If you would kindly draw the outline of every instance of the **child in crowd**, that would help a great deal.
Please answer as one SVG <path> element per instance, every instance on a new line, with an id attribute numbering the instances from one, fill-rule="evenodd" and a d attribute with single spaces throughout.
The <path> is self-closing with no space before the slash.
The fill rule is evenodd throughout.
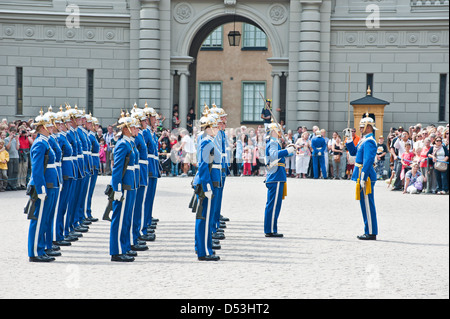
<path id="1" fill-rule="evenodd" d="M 9 154 L 6 149 L 4 140 L 0 139 L 0 192 L 4 192 L 7 186 L 7 176 L 8 166 L 7 164 L 9 160 Z"/>
<path id="2" fill-rule="evenodd" d="M 415 156 L 415 154 L 411 149 L 411 144 L 408 140 L 405 144 L 405 151 L 402 155 L 401 158 L 402 166 L 402 170 L 400 178 L 403 182 L 406 173 L 411 169 L 411 165 L 413 160 Z"/>
<path id="3" fill-rule="evenodd" d="M 352 177 L 353 172 L 355 164 L 356 158 L 356 156 L 351 156 L 349 152 L 347 152 L 347 159 L 346 172 L 347 178 L 349 181 Z"/>
<path id="4" fill-rule="evenodd" d="M 252 172 L 252 154 L 247 146 L 244 148 L 244 152 L 242 156 L 243 160 L 243 176 L 251 176 Z"/>
<path id="5" fill-rule="evenodd" d="M 107 146 L 105 142 L 104 138 L 100 138 L 100 147 L 99 151 L 100 167 L 100 172 L 98 172 L 102 175 L 105 175 L 105 170 L 106 156 Z"/>
<path id="6" fill-rule="evenodd" d="M 388 184 L 388 188 L 394 185 L 395 181 L 396 171 L 395 173 L 394 167 L 394 163 L 390 163 L 391 176 L 389 180 L 386 180 L 387 184 Z"/>
<path id="7" fill-rule="evenodd" d="M 161 141 L 161 146 L 159 150 L 159 157 L 162 169 L 162 176 L 168 176 L 169 173 L 171 169 L 171 165 L 170 156 L 171 155 L 169 147 L 167 145 L 166 141 Z"/>

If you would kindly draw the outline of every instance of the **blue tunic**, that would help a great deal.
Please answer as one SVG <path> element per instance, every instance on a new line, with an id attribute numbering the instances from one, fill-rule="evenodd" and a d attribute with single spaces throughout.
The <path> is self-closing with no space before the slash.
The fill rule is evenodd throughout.
<path id="1" fill-rule="evenodd" d="M 267 172 L 266 183 L 281 182 L 286 182 L 285 157 L 289 156 L 288 155 L 288 151 L 282 149 L 280 145 L 276 139 L 271 138 L 267 144 L 265 152 L 266 159 L 266 164 L 269 167 Z"/>

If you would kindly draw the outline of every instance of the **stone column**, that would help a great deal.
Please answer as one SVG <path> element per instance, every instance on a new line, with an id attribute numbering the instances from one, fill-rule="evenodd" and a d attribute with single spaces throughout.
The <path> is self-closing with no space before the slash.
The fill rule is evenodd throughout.
<path id="1" fill-rule="evenodd" d="M 320 24 L 321 19 L 320 8 L 323 0 L 301 0 L 301 12 L 300 33 L 299 56 L 298 91 L 298 104 L 297 119 L 300 125 L 306 125 L 308 128 L 319 124 L 320 96 L 320 51 L 321 47 Z"/>
<path id="2" fill-rule="evenodd" d="M 272 75 L 273 79 L 272 84 L 272 110 L 274 115 L 276 119 L 276 121 L 280 122 L 280 111 L 277 110 L 281 108 L 280 101 L 281 103 L 280 96 L 281 92 L 280 91 L 280 77 L 283 75 L 280 73 L 274 73 L 273 71 Z"/>
<path id="3" fill-rule="evenodd" d="M 140 34 L 140 10 L 141 8 L 139 0 L 132 0 L 129 2 L 130 20 L 130 61 L 130 99 L 129 101 L 130 107 L 135 103 L 139 102 L 139 56 Z M 138 106 L 143 107 L 143 104 Z"/>
<path id="4" fill-rule="evenodd" d="M 179 71 L 180 80 L 179 83 L 180 88 L 179 89 L 179 119 L 181 120 L 180 127 L 182 128 L 186 128 L 187 126 L 188 103 L 188 78 L 190 74 L 189 71 Z"/>
<path id="5" fill-rule="evenodd" d="M 160 80 L 161 76 L 160 63 L 160 49 L 159 0 L 141 0 L 140 23 L 139 58 L 139 97 L 140 101 L 139 105 L 143 105 L 147 100 L 149 106 L 159 110 L 160 98 Z"/>

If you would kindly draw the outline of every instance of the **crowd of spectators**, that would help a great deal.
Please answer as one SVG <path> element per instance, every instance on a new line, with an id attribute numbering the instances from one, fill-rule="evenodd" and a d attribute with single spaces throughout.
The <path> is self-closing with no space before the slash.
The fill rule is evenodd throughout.
<path id="1" fill-rule="evenodd" d="M 445 126 L 430 125 L 425 128 L 418 124 L 406 130 L 401 127 L 391 129 L 386 139 L 379 137 L 377 154 L 374 164 L 378 180 L 385 180 L 389 188 L 409 193 L 448 194 L 449 128 Z M 323 154 L 326 172 L 320 172 L 320 178 L 335 179 L 350 179 L 355 165 L 355 158 L 350 155 L 345 146 L 345 138 L 338 132 L 333 132 L 329 135 L 324 129 L 314 126 L 311 131 L 304 127 L 298 127 L 296 131 L 288 130 L 283 132 L 282 147 L 292 144 L 297 146 L 296 155 L 286 158 L 286 173 L 289 178 L 314 178 L 312 139 L 324 138 L 328 150 Z M 161 115 L 158 120 L 156 132 L 159 140 L 159 154 L 162 176 L 194 176 L 197 168 L 197 145 L 198 131 L 195 125 L 195 114 L 192 108 L 188 114 L 187 128 L 181 128 L 176 108 L 169 129 L 165 124 L 165 118 Z M 30 163 L 29 158 L 30 148 L 36 136 L 32 126 L 33 120 L 9 122 L 4 118 L 0 124 L 0 191 L 18 190 L 25 189 L 30 175 Z M 231 176 L 264 176 L 266 172 L 264 160 L 265 156 L 266 133 L 263 124 L 255 128 L 240 127 L 227 129 L 230 172 Z M 105 128 L 99 128 L 97 136 L 100 146 L 101 175 L 111 175 L 114 147 L 121 133 L 111 124 Z M 356 146 L 360 138 L 356 129 L 352 129 L 352 137 Z"/>

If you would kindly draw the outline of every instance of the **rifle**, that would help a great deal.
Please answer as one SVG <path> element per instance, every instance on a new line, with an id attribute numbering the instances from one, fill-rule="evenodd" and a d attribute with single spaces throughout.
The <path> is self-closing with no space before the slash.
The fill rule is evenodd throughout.
<path id="1" fill-rule="evenodd" d="M 109 214 L 112 209 L 112 204 L 114 200 L 114 192 L 112 186 L 109 184 L 108 184 L 104 193 L 107 195 L 108 199 L 108 203 L 103 215 L 102 220 L 105 220 L 112 221 L 110 217 L 109 218 Z"/>
<path id="2" fill-rule="evenodd" d="M 29 200 L 24 208 L 24 214 L 28 215 L 27 216 L 27 219 L 31 219 L 36 220 L 38 219 L 34 216 L 35 206 L 36 201 L 39 199 L 35 188 L 34 185 L 29 185 L 27 188 L 26 195 L 30 196 Z M 43 203 L 40 204 L 43 205 Z"/>
<path id="3" fill-rule="evenodd" d="M 192 209 L 192 212 L 195 213 L 197 209 L 198 200 L 196 195 L 196 188 L 197 187 L 193 186 L 193 180 L 191 183 L 191 186 L 194 190 L 194 192 L 189 204 L 189 208 Z"/>
<path id="4" fill-rule="evenodd" d="M 203 206 L 203 202 L 206 197 L 201 184 L 198 184 L 195 190 L 196 195 L 198 195 L 198 201 L 199 201 L 196 213 L 196 219 L 204 219 L 206 218 L 202 217 Z M 212 203 L 208 203 L 209 205 Z M 193 212 L 195 212 L 194 209 Z"/>
<path id="5" fill-rule="evenodd" d="M 111 184 L 108 184 L 106 188 L 104 193 L 108 198 L 108 203 L 106 207 L 103 215 L 102 220 L 105 220 L 112 221 L 111 217 L 109 215 L 112 210 L 112 205 L 114 201 L 114 191 Z M 122 174 L 122 181 L 126 172 L 128 164 L 129 164 L 131 151 L 127 154 L 127 155 L 125 159 L 124 166 Z M 122 202 L 124 198 L 123 199 L 123 194 L 120 200 Z"/>
<path id="6" fill-rule="evenodd" d="M 259 93 L 264 103 L 264 108 L 268 110 L 269 110 L 270 113 L 273 120 L 277 125 L 280 129 L 282 128 L 278 122 L 271 109 L 267 107 L 266 102 L 266 101 L 260 91 Z M 286 144 L 287 145 L 289 145 L 289 143 L 285 136 L 281 133 L 281 137 Z M 297 148 L 295 145 L 293 146 Z"/>

